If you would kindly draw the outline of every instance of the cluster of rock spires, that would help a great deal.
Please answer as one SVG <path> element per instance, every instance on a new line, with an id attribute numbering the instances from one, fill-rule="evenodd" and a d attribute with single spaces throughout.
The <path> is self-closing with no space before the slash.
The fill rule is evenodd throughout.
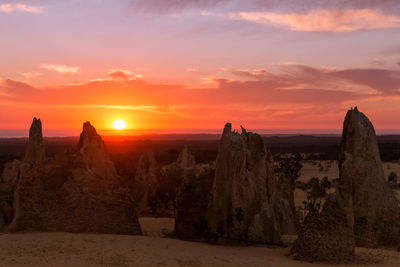
<path id="1" fill-rule="evenodd" d="M 41 231 L 90 232 L 117 234 L 140 234 L 141 230 L 130 194 L 122 178 L 117 175 L 113 164 L 107 156 L 102 138 L 97 133 L 94 127 L 88 122 L 84 123 L 78 146 L 76 152 L 59 155 L 53 159 L 46 159 L 43 144 L 41 121 L 35 118 L 30 129 L 28 149 L 23 162 L 15 161 L 6 165 L 0 183 L 2 200 L 1 211 L 4 219 L 1 223 L 1 228 L 6 231 L 32 230 Z"/>
<path id="2" fill-rule="evenodd" d="M 258 134 L 247 132 L 242 126 L 242 134 L 232 131 L 231 124 L 227 122 L 221 138 L 215 167 L 209 168 L 202 168 L 198 165 L 191 164 L 186 170 L 185 176 L 178 195 L 177 205 L 178 209 L 175 232 L 179 238 L 191 240 L 204 240 L 229 242 L 276 244 L 281 244 L 280 233 L 280 223 L 274 213 L 283 206 L 277 203 L 288 203 L 287 195 L 283 194 L 277 194 L 276 178 L 274 174 L 274 162 L 271 154 Z M 289 218 L 295 218 L 290 208 L 280 213 Z"/>
<path id="3" fill-rule="evenodd" d="M 195 158 L 185 146 L 175 162 L 161 168 L 152 153 L 143 154 L 140 158 L 134 181 L 126 181 L 118 175 L 113 164 L 107 155 L 103 140 L 89 122 L 85 122 L 76 151 L 59 155 L 53 159 L 46 159 L 43 142 L 41 121 L 35 118 L 30 129 L 28 149 L 23 161 L 14 161 L 6 164 L 0 182 L 0 230 L 25 230 L 141 234 L 136 212 L 146 213 L 148 208 L 148 196 L 154 193 L 160 182 L 160 173 L 182 176 L 176 199 L 175 235 L 180 239 L 272 244 L 281 244 L 281 234 L 299 234 L 290 252 L 296 259 L 310 261 L 353 261 L 356 246 L 371 247 L 396 244 L 400 236 L 400 213 L 399 202 L 385 180 L 374 128 L 366 116 L 355 108 L 348 111 L 344 121 L 339 160 L 339 184 L 334 194 L 327 198 L 321 212 L 315 211 L 308 214 L 299 228 L 294 207 L 294 185 L 283 178 L 275 175 L 273 158 L 260 135 L 246 131 L 242 126 L 242 133 L 234 132 L 230 123 L 226 124 L 222 134 L 215 164 L 196 164 Z"/>
<path id="4" fill-rule="evenodd" d="M 339 160 L 340 180 L 335 193 L 328 197 L 320 213 L 316 211 L 308 214 L 300 228 L 297 229 L 297 219 L 292 207 L 294 188 L 286 181 L 277 179 L 273 172 L 273 161 L 260 136 L 246 131 L 242 127 L 242 133 L 232 132 L 230 123 L 226 125 L 221 138 L 215 169 L 214 177 L 210 176 L 202 177 L 193 169 L 187 172 L 178 200 L 178 211 L 184 215 L 176 219 L 176 233 L 180 238 L 192 240 L 214 239 L 222 239 L 255 243 L 280 244 L 280 234 L 293 234 L 298 230 L 298 237 L 290 252 L 296 259 L 310 261 L 329 261 L 334 262 L 353 261 L 355 253 L 355 246 L 372 247 L 379 245 L 396 245 L 400 236 L 400 210 L 398 201 L 385 181 L 374 128 L 366 116 L 355 108 L 348 111 L 344 123 Z M 195 214 L 192 218 L 189 214 Z"/>

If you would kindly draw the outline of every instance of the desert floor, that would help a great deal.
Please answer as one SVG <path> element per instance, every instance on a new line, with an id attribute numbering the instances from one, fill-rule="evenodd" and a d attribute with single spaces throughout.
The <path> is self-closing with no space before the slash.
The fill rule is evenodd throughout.
<path id="1" fill-rule="evenodd" d="M 293 260 L 286 256 L 290 248 L 258 246 L 239 247 L 229 246 L 220 246 L 203 243 L 183 241 L 166 237 L 173 229 L 173 220 L 165 218 L 140 218 L 145 236 L 128 236 L 93 234 L 45 233 L 28 233 L 0 234 L 0 266 L 144 266 L 309 266 L 310 264 Z M 384 266 L 400 266 L 400 253 L 390 249 L 370 249 L 356 248 L 357 261 L 349 266 L 379 265 Z M 313 266 L 328 266 L 320 263 L 314 263 Z"/>

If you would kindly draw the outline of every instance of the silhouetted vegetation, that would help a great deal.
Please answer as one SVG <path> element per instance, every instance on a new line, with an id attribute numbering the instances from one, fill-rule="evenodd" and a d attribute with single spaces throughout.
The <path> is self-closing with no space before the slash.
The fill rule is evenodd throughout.
<path id="1" fill-rule="evenodd" d="M 307 199 L 302 202 L 303 203 L 302 212 L 304 217 L 309 213 L 320 212 L 324 201 L 328 195 L 327 191 L 332 187 L 332 183 L 328 180 L 328 176 L 321 179 L 317 177 L 313 177 L 315 178 L 311 178 L 309 182 L 305 184 L 303 191 L 307 191 Z"/>
<path id="2" fill-rule="evenodd" d="M 281 157 L 274 159 L 277 163 L 275 166 L 275 171 L 280 179 L 284 179 L 289 180 L 290 184 L 292 184 L 294 189 L 296 181 L 300 176 L 300 171 L 303 167 L 301 163 L 302 158 L 300 154 L 296 153 L 295 155 L 291 155 L 286 157 Z"/>

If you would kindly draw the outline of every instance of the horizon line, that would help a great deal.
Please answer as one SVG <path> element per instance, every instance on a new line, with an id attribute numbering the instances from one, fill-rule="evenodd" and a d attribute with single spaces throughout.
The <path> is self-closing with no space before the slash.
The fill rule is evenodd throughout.
<path id="1" fill-rule="evenodd" d="M 217 129 L 144 129 L 128 129 L 124 130 L 104 129 L 97 129 L 100 135 L 108 137 L 117 137 L 115 136 L 127 137 L 155 135 L 213 135 L 222 134 L 223 129 Z M 282 129 L 246 128 L 247 131 L 257 133 L 261 135 L 341 135 L 343 129 Z M 43 137 L 79 137 L 82 129 L 43 129 Z M 23 138 L 29 136 L 29 129 L 0 129 L 0 138 Z M 377 135 L 400 135 L 400 129 L 375 129 Z M 240 129 L 233 129 L 240 132 Z"/>

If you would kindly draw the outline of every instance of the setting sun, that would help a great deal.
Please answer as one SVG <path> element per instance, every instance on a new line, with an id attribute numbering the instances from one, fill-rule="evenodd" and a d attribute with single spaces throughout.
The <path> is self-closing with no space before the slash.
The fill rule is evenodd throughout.
<path id="1" fill-rule="evenodd" d="M 126 128 L 126 124 L 125 121 L 124 121 L 120 119 L 116 120 L 112 123 L 114 129 L 121 130 Z"/>

